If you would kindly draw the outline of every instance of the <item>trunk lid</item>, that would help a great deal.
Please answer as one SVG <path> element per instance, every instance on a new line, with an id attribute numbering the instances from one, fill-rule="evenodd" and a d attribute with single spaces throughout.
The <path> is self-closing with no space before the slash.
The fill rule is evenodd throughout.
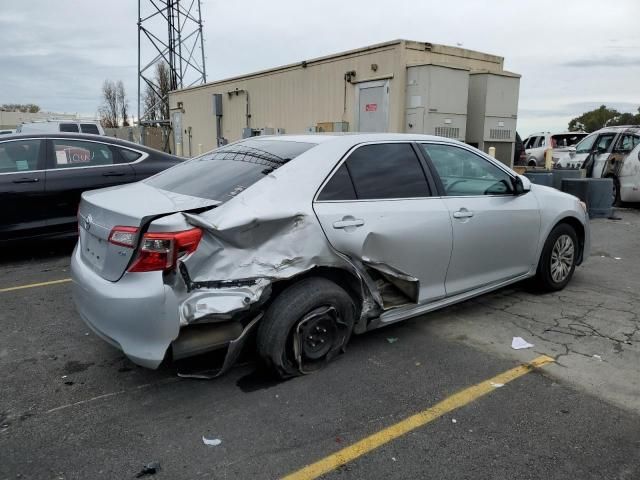
<path id="1" fill-rule="evenodd" d="M 136 249 L 116 245 L 108 242 L 112 229 L 117 226 L 135 227 L 142 231 L 153 219 L 178 212 L 195 210 L 217 206 L 219 201 L 190 196 L 162 190 L 141 182 L 82 193 L 78 214 L 79 244 L 82 257 L 87 265 L 103 278 L 110 281 L 116 281 L 122 276 L 135 253 Z"/>

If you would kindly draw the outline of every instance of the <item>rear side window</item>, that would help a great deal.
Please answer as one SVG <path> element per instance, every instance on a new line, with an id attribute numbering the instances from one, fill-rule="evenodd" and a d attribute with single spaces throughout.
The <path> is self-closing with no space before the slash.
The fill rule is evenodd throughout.
<path id="1" fill-rule="evenodd" d="M 38 169 L 41 141 L 39 140 L 25 140 L 21 141 L 0 142 L 0 173 L 24 172 Z"/>
<path id="2" fill-rule="evenodd" d="M 316 145 L 311 143 L 276 140 L 262 140 L 248 139 L 218 149 L 188 161 L 183 162 L 144 181 L 157 188 L 181 194 L 216 200 L 224 202 L 235 196 L 284 164 Z"/>
<path id="3" fill-rule="evenodd" d="M 430 196 L 430 192 L 426 178 L 419 160 L 410 144 L 402 143 L 390 143 L 388 144 L 376 144 L 363 146 L 354 151 L 345 162 L 354 187 L 357 199 L 383 199 L 425 197 Z"/>
<path id="4" fill-rule="evenodd" d="M 616 145 L 616 151 L 623 153 L 628 153 L 636 147 L 640 142 L 640 137 L 636 135 L 630 134 L 622 134 Z"/>
<path id="5" fill-rule="evenodd" d="M 71 132 L 78 133 L 79 131 L 78 126 L 77 124 L 69 123 L 60 123 L 59 128 L 60 132 Z"/>
<path id="6" fill-rule="evenodd" d="M 142 155 L 141 153 L 131 150 L 123 148 L 119 150 L 125 162 L 128 163 L 133 162 L 140 158 Z"/>
<path id="7" fill-rule="evenodd" d="M 356 200 L 356 194 L 348 171 L 345 163 L 343 163 L 325 186 L 317 199 L 321 201 L 342 200 Z"/>
<path id="8" fill-rule="evenodd" d="M 61 139 L 52 140 L 54 154 L 54 168 L 64 168 L 89 166 L 110 165 L 114 164 L 113 153 L 108 145 L 100 143 Z"/>
<path id="9" fill-rule="evenodd" d="M 96 134 L 99 135 L 100 133 L 96 124 L 82 124 L 80 125 L 82 133 L 92 134 Z"/>

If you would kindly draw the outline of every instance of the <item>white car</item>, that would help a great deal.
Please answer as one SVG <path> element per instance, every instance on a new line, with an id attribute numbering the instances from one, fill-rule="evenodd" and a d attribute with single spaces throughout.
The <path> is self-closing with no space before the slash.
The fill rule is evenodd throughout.
<path id="1" fill-rule="evenodd" d="M 36 121 L 23 123 L 17 127 L 16 132 L 25 134 L 30 133 L 58 133 L 62 132 L 71 133 L 80 133 L 100 135 L 105 135 L 104 129 L 99 121 L 87 120 L 44 120 L 40 121 Z"/>
<path id="2" fill-rule="evenodd" d="M 578 142 L 588 135 L 583 132 L 567 132 L 552 134 L 549 132 L 540 132 L 530 135 L 524 142 L 527 166 L 544 166 L 545 162 L 545 155 L 547 150 L 552 149 L 553 151 L 552 155 L 554 164 L 566 154 L 568 154 Z"/>
<path id="3" fill-rule="evenodd" d="M 626 157 L 618 174 L 617 181 L 614 178 L 614 193 L 618 204 L 621 202 L 640 202 L 640 142 Z"/>

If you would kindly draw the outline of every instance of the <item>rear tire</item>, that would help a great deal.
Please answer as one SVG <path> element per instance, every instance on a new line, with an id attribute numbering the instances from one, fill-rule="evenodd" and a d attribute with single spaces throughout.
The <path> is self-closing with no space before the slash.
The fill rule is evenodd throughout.
<path id="1" fill-rule="evenodd" d="M 568 284 L 572 277 L 575 269 L 579 246 L 576 233 L 573 227 L 565 223 L 556 226 L 549 235 L 545 243 L 539 262 L 535 279 L 535 283 L 538 288 L 544 291 L 556 291 L 561 290 Z"/>
<path id="2" fill-rule="evenodd" d="M 613 184 L 613 192 L 612 196 L 613 200 L 613 206 L 618 207 L 622 206 L 622 203 L 620 193 L 620 183 L 618 178 L 614 176 L 612 176 Z"/>
<path id="3" fill-rule="evenodd" d="M 280 293 L 267 309 L 257 331 L 257 349 L 261 358 L 268 368 L 281 378 L 287 378 L 310 373 L 323 367 L 338 354 L 344 350 L 352 332 L 356 314 L 355 304 L 347 292 L 333 282 L 321 277 L 310 277 L 293 284 Z"/>

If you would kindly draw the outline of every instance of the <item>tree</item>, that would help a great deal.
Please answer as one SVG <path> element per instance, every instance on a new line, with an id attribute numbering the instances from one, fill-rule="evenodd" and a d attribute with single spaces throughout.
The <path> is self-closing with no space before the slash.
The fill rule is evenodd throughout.
<path id="1" fill-rule="evenodd" d="M 169 120 L 169 111 L 168 94 L 171 89 L 170 71 L 166 62 L 162 61 L 155 64 L 154 78 L 152 79 L 153 87 L 147 83 L 143 97 L 143 110 L 142 115 L 146 121 L 163 120 Z"/>
<path id="2" fill-rule="evenodd" d="M 637 114 L 627 113 L 621 113 L 614 109 L 601 105 L 600 107 L 591 111 L 584 113 L 580 116 L 575 118 L 570 121 L 568 127 L 570 131 L 583 130 L 589 133 L 607 126 L 627 125 L 634 124 L 640 124 L 640 107 Z"/>
<path id="3" fill-rule="evenodd" d="M 36 113 L 41 110 L 39 106 L 35 104 L 4 104 L 0 106 L 0 111 L 7 111 L 27 113 Z"/>
<path id="4" fill-rule="evenodd" d="M 108 79 L 104 81 L 102 88 L 102 103 L 98 110 L 100 117 L 100 121 L 103 127 L 108 128 L 116 128 L 120 126 L 129 126 L 128 115 L 128 103 L 124 86 L 122 81 L 115 82 Z"/>

